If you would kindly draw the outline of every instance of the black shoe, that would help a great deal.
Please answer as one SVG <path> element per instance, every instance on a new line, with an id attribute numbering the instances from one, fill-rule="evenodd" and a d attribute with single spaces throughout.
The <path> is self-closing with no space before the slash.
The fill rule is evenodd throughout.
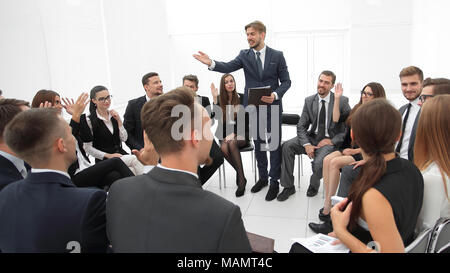
<path id="1" fill-rule="evenodd" d="M 260 191 L 260 190 L 268 185 L 268 180 L 261 180 L 261 179 L 252 187 L 251 191 L 252 193 L 256 193 Z"/>
<path id="2" fill-rule="evenodd" d="M 277 185 L 270 185 L 270 187 L 266 195 L 265 200 L 267 201 L 271 201 L 278 197 L 277 196 L 279 192 L 279 186 Z"/>
<path id="3" fill-rule="evenodd" d="M 238 188 L 235 193 L 236 197 L 240 197 L 244 195 L 245 191 L 245 187 L 247 183 L 247 181 L 245 178 L 244 181 L 243 185 L 239 186 L 238 187 Z"/>
<path id="4" fill-rule="evenodd" d="M 325 222 L 326 221 L 331 221 L 331 219 L 330 214 L 323 214 L 323 212 L 324 208 L 323 208 L 319 210 L 319 218 L 320 220 Z"/>
<path id="5" fill-rule="evenodd" d="M 286 201 L 289 197 L 291 195 L 295 194 L 296 190 L 295 191 L 295 186 L 293 186 L 289 188 L 284 188 L 282 192 L 278 195 L 277 200 L 280 201 Z"/>
<path id="6" fill-rule="evenodd" d="M 309 223 L 308 225 L 312 231 L 316 232 L 314 233 L 319 233 L 327 235 L 328 234 L 333 231 L 333 229 L 331 221 L 325 221 L 325 222 L 320 224 L 314 223 Z"/>
<path id="7" fill-rule="evenodd" d="M 313 197 L 317 195 L 318 191 L 318 189 L 315 189 L 310 185 L 307 191 L 307 196 L 309 197 Z"/>

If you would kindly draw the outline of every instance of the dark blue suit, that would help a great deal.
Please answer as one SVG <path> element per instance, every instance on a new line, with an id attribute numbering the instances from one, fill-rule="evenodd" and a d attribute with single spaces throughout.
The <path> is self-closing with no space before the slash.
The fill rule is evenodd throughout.
<path id="1" fill-rule="evenodd" d="M 251 88 L 267 86 L 271 86 L 272 90 L 278 95 L 278 100 L 274 101 L 273 106 L 277 105 L 280 107 L 279 111 L 278 124 L 279 136 L 278 143 L 280 144 L 281 140 L 281 126 L 282 104 L 282 97 L 290 87 L 291 83 L 285 59 L 282 52 L 266 47 L 264 66 L 262 77 L 259 76 L 258 72 L 255 52 L 251 49 L 241 50 L 240 54 L 233 60 L 227 63 L 215 61 L 214 71 L 225 73 L 230 73 L 243 68 L 245 76 L 246 82 L 244 93 L 244 106 L 248 106 L 248 90 Z M 257 160 L 260 179 L 267 179 L 270 174 L 273 182 L 280 178 L 281 170 L 281 145 L 278 145 L 276 150 L 270 152 L 271 169 L 269 174 L 267 172 L 267 155 L 265 151 L 261 151 L 261 147 L 264 137 L 259 137 L 259 129 L 257 127 L 258 137 L 255 141 L 255 152 Z M 271 107 L 269 107 L 267 115 L 267 132 L 271 133 Z M 259 110 L 258 112 L 258 121 L 259 119 Z"/>
<path id="2" fill-rule="evenodd" d="M 16 167 L 11 161 L 0 155 L 0 191 L 9 184 L 16 181 L 23 179 L 23 177 Z M 27 164 L 24 165 L 29 169 Z"/>
<path id="3" fill-rule="evenodd" d="M 78 242 L 81 252 L 106 252 L 108 244 L 106 233 L 106 219 L 105 210 L 106 192 L 96 189 L 76 188 L 70 179 L 61 174 L 48 172 L 46 173 L 29 173 L 27 178 L 11 184 L 4 188 L 0 193 L 0 252 L 7 253 L 31 253 L 70 252 L 72 248 L 67 249 L 69 242 Z"/>

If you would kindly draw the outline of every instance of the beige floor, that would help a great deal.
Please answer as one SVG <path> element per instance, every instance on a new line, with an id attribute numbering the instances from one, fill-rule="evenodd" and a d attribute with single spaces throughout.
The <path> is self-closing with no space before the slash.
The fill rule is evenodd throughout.
<path id="1" fill-rule="evenodd" d="M 254 183 L 254 175 L 252 168 L 251 153 L 243 153 L 242 155 L 246 177 L 248 182 L 245 195 L 239 198 L 235 197 L 236 184 L 235 183 L 235 171 L 227 162 L 225 169 L 227 183 L 227 187 L 225 188 L 222 180 L 222 189 L 219 188 L 219 175 L 218 171 L 205 185 L 204 188 L 221 196 L 239 206 L 242 213 L 245 227 L 247 231 L 275 239 L 275 251 L 282 253 L 287 253 L 292 245 L 292 238 L 308 237 L 315 234 L 307 226 L 309 222 L 319 222 L 318 215 L 319 209 L 323 207 L 323 186 L 320 187 L 318 195 L 312 198 L 306 197 L 306 192 L 309 184 L 309 180 L 311 173 L 311 167 L 309 159 L 303 155 L 303 176 L 300 176 L 300 190 L 298 187 L 297 162 L 295 163 L 296 193 L 283 203 L 276 200 L 269 202 L 265 201 L 265 196 L 269 187 L 266 187 L 260 192 L 256 194 L 251 193 L 250 190 Z"/>

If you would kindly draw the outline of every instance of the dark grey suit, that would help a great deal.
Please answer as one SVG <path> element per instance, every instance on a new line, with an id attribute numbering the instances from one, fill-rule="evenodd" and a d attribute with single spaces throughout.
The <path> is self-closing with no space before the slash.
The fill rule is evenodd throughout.
<path id="1" fill-rule="evenodd" d="M 148 174 L 120 180 L 114 183 L 110 189 L 107 202 L 107 230 L 114 252 L 163 253 L 237 253 L 252 252 L 241 217 L 241 213 L 239 207 L 217 195 L 202 189 L 200 182 L 191 174 L 155 167 Z"/>
<path id="2" fill-rule="evenodd" d="M 319 95 L 316 94 L 306 98 L 301 117 L 297 126 L 297 137 L 290 140 L 283 144 L 282 149 L 282 164 L 281 185 L 286 188 L 291 188 L 294 184 L 294 179 L 293 172 L 295 155 L 300 154 L 306 154 L 304 146 L 309 143 L 315 146 L 322 140 L 314 134 L 318 124 L 319 100 Z M 347 129 L 344 123 L 336 123 L 332 122 L 332 116 L 335 98 L 331 92 L 328 107 L 327 125 L 329 136 L 334 146 L 326 146 L 316 150 L 314 159 L 312 163 L 313 174 L 310 180 L 310 185 L 315 189 L 319 188 L 322 175 L 323 160 L 325 156 L 336 150 L 344 141 Z M 340 104 L 340 114 L 351 111 L 347 97 L 342 96 Z"/>
<path id="3" fill-rule="evenodd" d="M 412 162 L 414 162 L 414 147 L 416 135 L 417 128 L 419 119 L 420 119 L 420 115 L 421 111 L 419 111 L 415 119 L 415 121 L 412 129 L 408 147 L 408 160 Z M 407 108 L 409 103 L 407 104 L 406 104 L 399 109 L 399 111 L 401 114 L 403 116 Z"/>

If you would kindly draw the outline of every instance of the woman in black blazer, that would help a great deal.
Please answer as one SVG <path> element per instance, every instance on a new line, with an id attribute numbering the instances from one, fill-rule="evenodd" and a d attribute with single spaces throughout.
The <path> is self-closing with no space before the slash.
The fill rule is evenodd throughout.
<path id="1" fill-rule="evenodd" d="M 244 95 L 236 93 L 236 86 L 234 77 L 230 74 L 226 74 L 222 76 L 220 86 L 220 93 L 219 95 L 213 83 L 211 86 L 211 90 L 214 100 L 214 104 L 219 105 L 223 113 L 216 114 L 215 117 L 219 122 L 216 136 L 220 139 L 221 149 L 226 159 L 233 167 L 237 173 L 237 182 L 238 188 L 236 192 L 236 196 L 239 197 L 243 195 L 245 191 L 246 182 L 247 182 L 244 174 L 240 149 L 249 145 L 249 117 L 243 106 L 243 99 Z"/>

